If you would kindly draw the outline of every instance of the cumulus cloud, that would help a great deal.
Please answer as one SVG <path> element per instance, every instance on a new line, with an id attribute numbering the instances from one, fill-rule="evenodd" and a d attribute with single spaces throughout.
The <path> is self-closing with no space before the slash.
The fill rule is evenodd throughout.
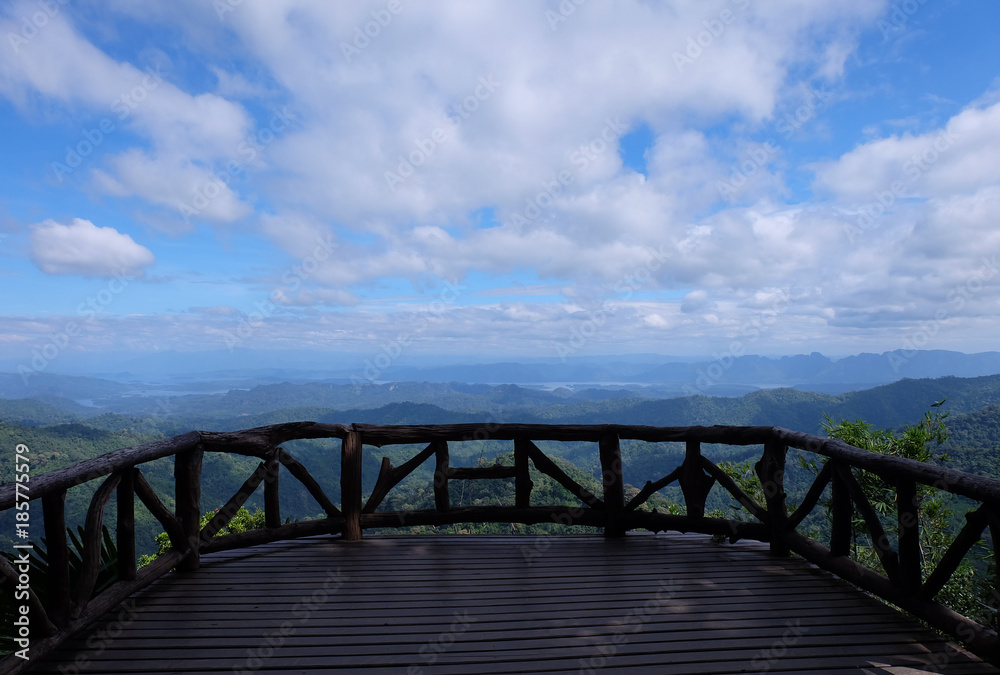
<path id="1" fill-rule="evenodd" d="M 67 226 L 49 219 L 31 227 L 31 260 L 45 273 L 55 275 L 79 275 L 87 277 L 111 277 L 123 274 L 139 276 L 156 261 L 150 250 L 134 241 L 131 236 L 122 233 L 111 227 L 99 227 L 87 220 L 76 218 Z"/>
<path id="2" fill-rule="evenodd" d="M 419 292 L 440 280 L 474 286 L 466 303 L 427 323 L 427 339 L 463 335 L 479 343 L 562 339 L 593 307 L 616 306 L 617 343 L 655 345 L 667 328 L 676 339 L 701 340 L 710 322 L 731 334 L 781 304 L 782 328 L 773 339 L 799 339 L 835 328 L 846 342 L 875 325 L 904 330 L 945 303 L 952 288 L 966 282 L 982 251 L 1000 250 L 995 214 L 1000 206 L 1000 106 L 994 94 L 973 102 L 944 121 L 930 123 L 916 115 L 903 126 L 877 125 L 857 142 L 838 129 L 837 155 L 807 167 L 789 164 L 789 151 L 823 135 L 837 105 L 858 92 L 844 91 L 861 33 L 874 27 L 887 2 L 650 2 L 585 3 L 553 25 L 541 4 L 499 2 L 410 2 L 359 49 L 344 51 L 382 3 L 327 3 L 285 0 L 233 4 L 220 20 L 212 3 L 190 0 L 160 5 L 113 0 L 107 5 L 137 25 L 184 33 L 204 70 L 189 64 L 173 73 L 169 56 L 159 55 L 153 80 L 144 59 L 89 29 L 67 7 L 19 53 L 0 49 L 0 93 L 29 115 L 44 105 L 67 114 L 113 115 L 110 103 L 137 90 L 142 97 L 118 123 L 124 131 L 88 160 L 85 185 L 101 196 L 143 209 L 142 218 L 188 234 L 199 224 L 242 224 L 255 256 L 237 276 L 269 280 L 260 297 L 271 297 L 282 312 L 255 332 L 255 340 L 291 345 L 296 329 L 312 337 L 341 320 L 366 336 L 395 332 L 412 308 L 371 298 Z M 115 268 L 145 269 L 153 254 L 112 228 L 46 222 L 33 229 L 32 258 L 48 274 L 99 274 Z M 620 139 L 643 124 L 653 132 L 644 176 L 623 165 Z M 855 233 L 858 211 L 881 197 L 893 202 L 871 226 Z M 986 313 L 995 305 L 994 294 L 980 291 L 962 311 Z M 501 287 L 515 282 L 544 292 L 533 302 L 494 302 L 531 293 Z M 287 107 L 297 118 L 280 130 L 267 130 L 275 109 Z M 780 149 L 763 143 L 804 108 Z M 702 36 L 725 9 L 732 14 L 718 36 Z M 96 24 L 113 34 L 115 20 L 87 17 Z M 15 20 L 0 18 L 0 34 L 17 28 Z M 35 6 L 16 1 L 7 18 Z M 218 297 L 189 303 L 223 305 L 230 299 Z M 812 176 L 817 199 L 804 187 Z"/>
<path id="3" fill-rule="evenodd" d="M 877 199 L 880 193 L 895 194 L 893 198 L 914 197 L 930 198 L 970 192 L 1000 182 L 1000 167 L 995 159 L 1000 153 L 1000 102 L 986 107 L 971 106 L 952 118 L 942 127 L 920 134 L 907 134 L 874 140 L 859 146 L 836 160 L 818 164 L 816 184 L 842 199 L 852 201 Z"/>

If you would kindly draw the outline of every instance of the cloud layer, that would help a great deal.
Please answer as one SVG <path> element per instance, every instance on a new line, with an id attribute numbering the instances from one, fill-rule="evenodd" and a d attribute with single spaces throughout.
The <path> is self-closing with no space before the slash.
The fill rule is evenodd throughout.
<path id="1" fill-rule="evenodd" d="M 903 132 L 887 119 L 859 126 L 853 116 L 868 100 L 898 95 L 855 79 L 899 60 L 910 36 L 891 43 L 878 29 L 889 3 L 860 0 L 820 4 L 806 0 L 606 3 L 413 2 L 320 3 L 301 0 L 246 2 L 184 0 L 157 7 L 121 0 L 78 8 L 62 5 L 34 34 L 0 51 L 0 92 L 22 119 L 39 118 L 41 127 L 88 130 L 112 123 L 80 166 L 62 176 L 48 156 L 31 169 L 57 178 L 60 197 L 73 190 L 114 213 L 103 228 L 83 219 L 79 202 L 24 222 L 54 217 L 28 229 L 30 258 L 45 274 L 99 277 L 127 269 L 132 275 L 169 260 L 175 294 L 142 320 L 148 349 L 178 343 L 212 348 L 226 341 L 234 317 L 259 316 L 241 346 L 388 344 L 415 315 L 427 318 L 412 339 L 433 344 L 553 353 L 603 316 L 608 323 L 574 349 L 685 352 L 725 349 L 763 322 L 752 349 L 764 352 L 900 348 L 934 323 L 936 346 L 977 348 L 995 327 L 983 317 L 1000 316 L 1000 298 L 989 267 L 1000 246 L 995 214 L 1000 203 L 1000 102 L 986 83 L 968 100 L 937 108 L 913 94 L 914 122 Z M 208 280 L 203 266 L 170 257 L 185 241 L 208 241 L 228 272 Z M 0 17 L 0 34 L 23 34 L 21 18 L 38 10 L 32 2 L 14 2 Z M 467 289 L 438 313 L 422 312 L 447 283 Z M 649 130 L 640 165 L 622 158 L 636 130 Z"/>

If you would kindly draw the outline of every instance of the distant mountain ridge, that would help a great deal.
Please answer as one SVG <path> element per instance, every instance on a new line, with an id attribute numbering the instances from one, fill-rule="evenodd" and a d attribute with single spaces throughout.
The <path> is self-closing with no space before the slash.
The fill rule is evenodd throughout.
<path id="1" fill-rule="evenodd" d="M 1000 374 L 973 378 L 947 377 L 903 380 L 869 389 L 836 395 L 782 388 L 755 391 L 740 397 L 657 397 L 644 395 L 644 390 L 542 390 L 510 385 L 479 385 L 427 383 L 399 383 L 358 386 L 324 383 L 262 385 L 249 390 L 234 390 L 225 394 L 180 396 L 167 400 L 143 397 L 109 398 L 105 409 L 84 408 L 70 401 L 22 399 L 0 399 L 0 421 L 33 426 L 81 422 L 109 430 L 130 429 L 176 434 L 195 428 L 207 430 L 230 430 L 306 419 L 323 422 L 401 424 L 425 424 L 482 421 L 581 424 L 639 424 L 675 426 L 724 424 L 780 426 L 817 434 L 826 413 L 837 419 L 862 419 L 885 429 L 916 423 L 932 403 L 947 398 L 946 410 L 957 416 L 1000 405 Z M 86 416 L 75 414 L 80 408 L 88 412 Z"/>
<path id="2" fill-rule="evenodd" d="M 715 394 L 717 390 L 736 385 L 764 388 L 784 386 L 805 388 L 818 385 L 848 385 L 871 386 L 889 383 L 903 378 L 970 377 L 1000 373 L 1000 352 L 968 354 L 943 350 L 909 351 L 898 350 L 881 354 L 864 353 L 835 360 L 818 353 L 771 358 L 762 356 L 720 357 L 714 360 L 691 362 L 676 361 L 658 364 L 613 361 L 601 364 L 562 363 L 540 364 L 498 363 L 416 368 L 390 368 L 380 377 L 385 380 L 408 381 L 540 384 L 549 383 L 628 383 L 675 386 L 680 388 L 680 393 L 691 395 L 698 393 Z"/>
<path id="3" fill-rule="evenodd" d="M 38 398 L 45 395 L 81 400 L 153 394 L 156 389 L 169 396 L 180 391 L 224 391 L 266 384 L 323 382 L 361 386 L 384 382 L 513 384 L 554 389 L 560 385 L 614 387 L 650 387 L 652 396 L 696 395 L 737 396 L 758 389 L 789 387 L 834 394 L 886 384 L 905 378 L 966 377 L 1000 374 L 1000 351 L 967 354 L 947 350 L 893 351 L 880 354 L 864 353 L 837 359 L 817 353 L 776 357 L 748 355 L 735 358 L 728 355 L 700 359 L 650 355 L 568 357 L 564 360 L 529 358 L 497 362 L 443 363 L 442 359 L 421 358 L 418 365 L 404 363 L 406 355 L 383 369 L 365 366 L 371 361 L 356 355 L 311 354 L 312 366 L 305 369 L 311 355 L 304 353 L 280 359 L 271 352 L 260 352 L 260 360 L 251 366 L 253 351 L 236 349 L 237 355 L 221 355 L 214 361 L 202 353 L 170 353 L 125 362 L 104 379 L 39 372 L 0 373 L 0 398 Z M 248 365 L 243 370 L 227 368 L 237 356 Z M 129 364 L 137 368 L 136 373 L 128 372 Z M 217 370 L 207 370 L 213 362 Z"/>

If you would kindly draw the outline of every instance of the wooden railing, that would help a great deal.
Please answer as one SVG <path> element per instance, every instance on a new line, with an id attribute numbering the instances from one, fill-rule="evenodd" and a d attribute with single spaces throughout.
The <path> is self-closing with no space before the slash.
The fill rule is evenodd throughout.
<path id="1" fill-rule="evenodd" d="M 48 549 L 47 603 L 42 603 L 33 589 L 29 595 L 34 637 L 31 652 L 36 659 L 171 569 L 196 571 L 202 554 L 309 535 L 339 533 L 346 542 L 360 540 L 364 529 L 477 522 L 555 523 L 601 527 L 607 537 L 621 537 L 629 530 L 696 532 L 768 542 L 773 554 L 784 557 L 792 552 L 917 616 L 995 663 L 1000 661 L 998 634 L 934 600 L 988 527 L 995 542 L 1000 529 L 1000 481 L 896 457 L 867 452 L 841 442 L 775 427 L 662 427 L 611 425 L 569 425 L 477 424 L 414 426 L 337 425 L 299 422 L 226 433 L 197 432 L 117 451 L 30 479 L 30 500 L 41 500 Z M 936 568 L 923 579 L 917 510 L 918 483 L 965 497 L 978 503 Z M 202 460 L 205 452 L 235 453 L 262 460 L 248 479 L 205 526 L 200 528 Z M 684 442 L 685 458 L 675 471 L 645 486 L 626 503 L 619 441 Z M 293 439 L 341 439 L 341 506 L 335 506 L 306 469 L 281 444 Z M 534 441 L 596 441 L 602 470 L 602 495 L 597 496 L 566 474 Z M 764 447 L 755 469 L 765 499 L 759 504 L 701 452 L 704 443 Z M 69 488 L 103 477 L 86 514 L 82 568 L 71 589 L 64 505 Z M 434 510 L 377 511 L 391 489 L 432 456 L 434 460 Z M 453 507 L 449 489 L 450 479 L 515 479 L 515 505 Z M 490 439 L 513 441 L 514 466 L 450 467 L 449 442 Z M 138 497 L 168 534 L 173 548 L 145 567 L 136 570 L 134 499 Z M 793 514 L 788 514 L 784 478 L 789 447 L 828 458 Z M 282 524 L 278 488 L 279 465 L 304 486 L 326 513 L 327 518 Z M 426 447 L 397 468 L 385 457 L 372 492 L 362 504 L 362 447 L 427 443 Z M 853 470 L 869 471 L 895 487 L 897 506 L 895 548 Z M 93 594 L 101 563 L 101 535 L 105 509 L 112 495 L 117 494 L 117 581 L 97 595 Z M 216 536 L 263 481 L 266 528 L 220 537 Z M 145 479 L 139 466 L 169 456 L 175 457 L 175 510 L 167 509 Z M 582 505 L 531 505 L 530 464 L 565 487 Z M 828 545 L 799 533 L 797 528 L 816 507 L 827 486 L 831 485 L 831 537 Z M 855 510 L 863 517 L 883 572 L 875 572 L 849 558 Z M 706 496 L 717 482 L 753 516 L 754 522 L 705 516 Z M 639 510 L 652 494 L 676 481 L 683 496 L 686 515 Z M 0 511 L 15 505 L 15 484 L 0 485 Z M 2 672 L 20 672 L 25 663 L 11 656 L 0 662 Z M 18 574 L 0 557 L 5 586 L 15 585 Z"/>

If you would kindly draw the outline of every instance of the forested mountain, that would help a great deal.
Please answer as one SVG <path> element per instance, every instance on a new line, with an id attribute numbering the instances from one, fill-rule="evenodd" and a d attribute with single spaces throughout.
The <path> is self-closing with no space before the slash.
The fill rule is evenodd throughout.
<path id="1" fill-rule="evenodd" d="M 1000 376 L 904 380 L 877 388 L 834 396 L 791 389 L 761 390 L 736 398 L 698 396 L 655 399 L 639 397 L 637 391 L 546 391 L 515 386 L 409 383 L 376 385 L 278 384 L 214 395 L 177 396 L 166 401 L 137 397 L 124 406 L 151 412 L 147 414 L 122 414 L 87 407 L 85 416 L 70 412 L 77 404 L 58 405 L 33 399 L 0 400 L 0 445 L 10 448 L 22 442 L 30 448 L 33 476 L 117 449 L 196 429 L 231 430 L 299 420 L 346 423 L 427 424 L 470 422 L 511 422 L 581 424 L 611 423 L 680 426 L 701 424 L 774 425 L 820 434 L 825 413 L 836 419 L 864 419 L 879 428 L 894 429 L 917 422 L 932 403 L 946 398 L 950 439 L 941 449 L 951 455 L 951 467 L 996 476 L 1000 454 Z M 684 450 L 677 445 L 624 442 L 625 480 L 635 487 L 666 474 L 682 460 Z M 221 506 L 249 475 L 258 460 L 210 452 L 204 467 L 204 507 Z M 338 448 L 335 441 L 297 441 L 284 446 L 306 465 L 334 502 L 340 501 Z M 572 464 L 596 480 L 600 467 L 593 444 L 580 443 L 544 444 L 546 452 Z M 491 462 L 511 449 L 506 442 L 453 443 L 452 460 L 454 466 Z M 282 478 L 283 518 L 316 517 L 321 509 L 295 480 Z M 364 489 L 371 490 L 382 456 L 388 456 L 397 466 L 413 455 L 414 447 L 364 448 Z M 414 503 L 425 497 L 433 469 L 430 460 L 399 488 L 391 502 Z M 144 474 L 169 507 L 173 504 L 172 462 L 167 458 L 143 467 Z M 93 484 L 70 492 L 68 521 L 81 523 Z M 741 461 L 756 455 L 757 448 L 706 448 L 706 454 L 716 461 Z M 152 537 L 162 528 L 141 508 L 138 524 L 147 553 L 153 548 Z M 469 485 L 471 499 L 503 498 L 503 486 Z M 0 482 L 12 479 L 10 462 L 0 464 Z M 260 495 L 255 495 L 248 504 L 260 504 Z M 362 401 L 376 404 L 360 408 Z"/>

